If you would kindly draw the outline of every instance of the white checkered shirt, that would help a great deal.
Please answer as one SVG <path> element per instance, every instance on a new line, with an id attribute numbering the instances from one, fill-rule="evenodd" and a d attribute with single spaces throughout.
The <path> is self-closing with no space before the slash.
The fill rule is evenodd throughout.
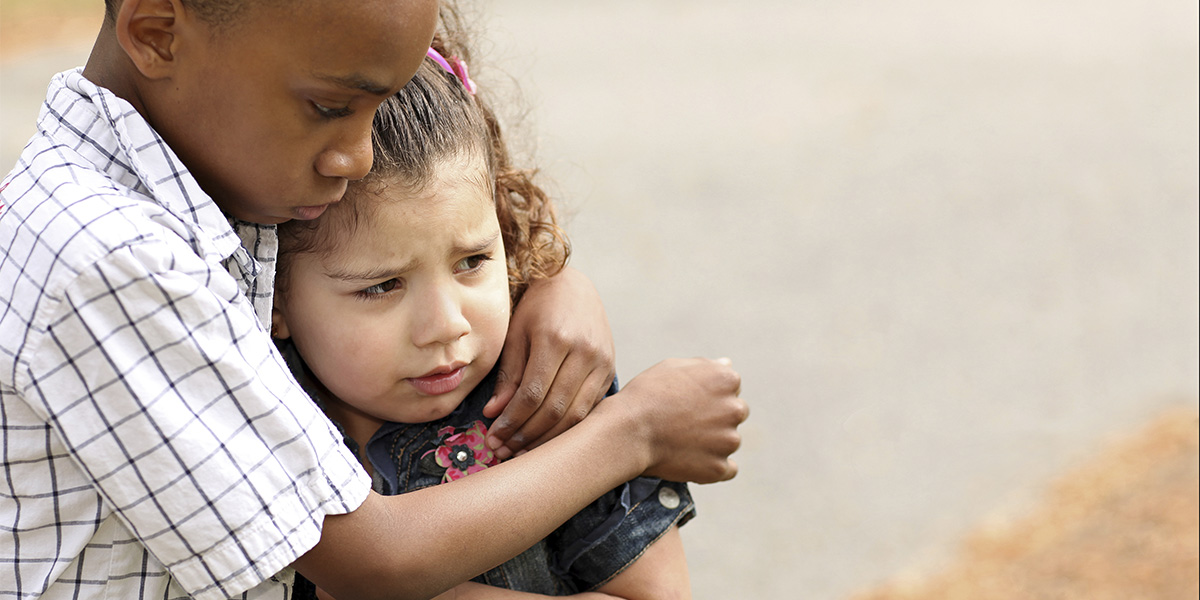
<path id="1" fill-rule="evenodd" d="M 370 482 L 329 421 L 297 386 L 263 328 L 270 309 L 276 241 L 274 227 L 230 223 L 156 133 L 127 102 L 85 80 L 77 69 L 54 77 L 33 138 L 0 189 L 0 426 L 3 472 L 0 481 L 0 600 L 43 598 L 289 598 L 291 562 L 318 542 L 323 515 L 349 512 L 365 499 Z"/>

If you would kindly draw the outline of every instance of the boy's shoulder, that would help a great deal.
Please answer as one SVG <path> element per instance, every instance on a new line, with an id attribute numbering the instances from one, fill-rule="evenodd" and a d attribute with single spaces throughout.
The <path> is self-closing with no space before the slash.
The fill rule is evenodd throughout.
<path id="1" fill-rule="evenodd" d="M 3 271 L 18 267 L 25 271 L 58 264 L 77 271 L 118 249 L 162 239 L 191 235 L 184 223 L 147 195 L 146 190 L 128 187 L 81 158 L 71 149 L 44 139 L 34 138 L 18 166 L 5 180 L 0 196 L 0 246 L 9 257 L 0 271 L 0 280 L 8 277 Z"/>
<path id="2" fill-rule="evenodd" d="M 190 253 L 212 261 L 229 257 L 240 244 L 238 237 L 221 211 L 204 192 L 161 137 L 129 103 L 83 77 L 80 69 L 61 72 L 52 79 L 38 121 L 38 130 L 23 151 L 15 168 L 0 184 L 0 249 L 11 251 L 32 243 L 30 236 L 36 237 L 36 248 L 21 256 L 20 263 L 44 262 L 48 251 L 56 262 L 86 262 L 115 249 L 158 240 L 183 243 Z"/>
<path id="3" fill-rule="evenodd" d="M 88 294 L 127 294 L 148 277 L 171 273 L 183 273 L 224 297 L 234 298 L 239 288 L 219 260 L 228 253 L 214 241 L 211 233 L 154 196 L 140 178 L 120 177 L 121 169 L 104 169 L 86 149 L 79 153 L 71 144 L 42 131 L 29 142 L 16 167 L 0 184 L 0 313 L 0 351 L 5 363 L 16 356 L 16 349 L 7 346 L 27 339 L 34 332 L 41 332 L 72 308 L 69 299 L 72 289 Z"/>

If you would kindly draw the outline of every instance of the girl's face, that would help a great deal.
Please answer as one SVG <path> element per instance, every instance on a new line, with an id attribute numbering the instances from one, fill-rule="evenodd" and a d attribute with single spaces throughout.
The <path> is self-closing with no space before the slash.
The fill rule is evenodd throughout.
<path id="1" fill-rule="evenodd" d="M 353 432 L 378 421 L 425 422 L 446 416 L 479 384 L 496 363 L 507 332 L 510 307 L 505 254 L 487 175 L 478 162 L 452 161 L 441 165 L 432 183 L 416 194 L 395 185 L 378 192 L 351 191 L 372 194 L 357 201 L 374 203 L 373 209 L 332 252 L 307 252 L 290 256 L 289 281 L 276 300 L 277 336 L 291 337 L 309 367 L 335 398 L 325 402 L 332 416 Z"/>

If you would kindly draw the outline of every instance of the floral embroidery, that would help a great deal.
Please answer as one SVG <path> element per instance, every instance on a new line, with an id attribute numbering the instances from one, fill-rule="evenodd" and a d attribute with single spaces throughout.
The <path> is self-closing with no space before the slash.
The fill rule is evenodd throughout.
<path id="1" fill-rule="evenodd" d="M 420 465 L 423 472 L 433 475 L 441 476 L 443 483 L 456 480 L 495 465 L 500 462 L 486 445 L 487 427 L 482 421 L 477 420 L 468 427 L 444 427 L 438 431 L 438 436 L 433 442 L 434 448 L 424 453 L 421 458 Z"/>

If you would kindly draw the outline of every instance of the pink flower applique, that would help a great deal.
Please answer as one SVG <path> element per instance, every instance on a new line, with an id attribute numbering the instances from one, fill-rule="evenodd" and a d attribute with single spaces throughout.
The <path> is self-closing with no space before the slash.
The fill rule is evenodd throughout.
<path id="1" fill-rule="evenodd" d="M 486 444 L 487 428 L 482 421 L 477 420 L 468 427 L 444 427 L 438 431 L 438 438 L 433 441 L 434 448 L 424 453 L 421 458 L 421 467 L 424 472 L 434 475 L 441 475 L 443 483 L 456 480 L 500 463 L 493 452 Z"/>

